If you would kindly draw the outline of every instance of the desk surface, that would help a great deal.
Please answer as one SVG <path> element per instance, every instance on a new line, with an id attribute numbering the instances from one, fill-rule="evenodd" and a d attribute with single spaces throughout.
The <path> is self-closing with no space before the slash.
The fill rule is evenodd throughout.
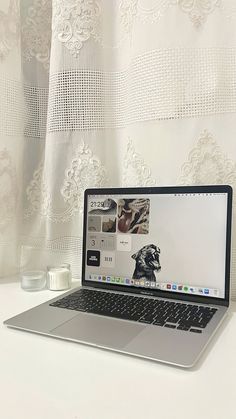
<path id="1" fill-rule="evenodd" d="M 60 294 L 47 290 L 35 293 L 28 293 L 21 290 L 19 283 L 0 284 L 0 418 L 5 419 L 156 419 L 223 419 L 236 419 L 236 303 L 232 303 L 229 315 L 196 368 L 192 370 L 185 370 L 87 346 L 11 329 L 2 325 L 2 321 Z"/>

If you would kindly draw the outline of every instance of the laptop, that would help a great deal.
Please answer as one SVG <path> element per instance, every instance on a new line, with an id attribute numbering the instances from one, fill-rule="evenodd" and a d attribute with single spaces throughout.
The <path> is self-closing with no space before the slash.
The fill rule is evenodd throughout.
<path id="1" fill-rule="evenodd" d="M 4 322 L 7 326 L 66 340 L 90 345 L 118 352 L 187 368 L 195 364 L 227 314 L 229 303 L 232 191 L 229 185 L 212 186 L 189 186 L 165 187 L 89 189 L 84 192 L 84 218 L 82 272 L 82 286 L 18 315 Z"/>

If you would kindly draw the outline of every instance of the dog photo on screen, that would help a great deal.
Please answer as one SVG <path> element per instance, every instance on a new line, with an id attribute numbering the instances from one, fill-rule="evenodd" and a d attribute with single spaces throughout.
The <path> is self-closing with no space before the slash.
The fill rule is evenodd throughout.
<path id="1" fill-rule="evenodd" d="M 144 279 L 148 281 L 156 281 L 155 271 L 157 272 L 161 270 L 160 259 L 160 248 L 152 244 L 143 246 L 143 247 L 134 254 L 133 253 L 132 257 L 135 261 L 135 268 L 132 279 Z"/>

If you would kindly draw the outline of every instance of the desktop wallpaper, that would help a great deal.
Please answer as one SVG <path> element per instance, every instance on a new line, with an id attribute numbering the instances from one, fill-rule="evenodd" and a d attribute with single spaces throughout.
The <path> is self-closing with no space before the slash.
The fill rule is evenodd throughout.
<path id="1" fill-rule="evenodd" d="M 86 253 L 86 279 L 129 285 L 148 287 L 154 287 L 166 290 L 205 294 L 224 298 L 226 227 L 227 195 L 221 194 L 161 194 L 160 195 L 114 196 L 110 197 L 100 196 L 89 196 L 88 201 Z"/>

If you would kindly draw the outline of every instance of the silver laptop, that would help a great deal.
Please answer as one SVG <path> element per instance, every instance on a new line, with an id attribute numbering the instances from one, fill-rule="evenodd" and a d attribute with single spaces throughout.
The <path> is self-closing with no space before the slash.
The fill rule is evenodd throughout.
<path id="1" fill-rule="evenodd" d="M 229 304 L 230 251 L 231 233 L 232 190 L 230 186 L 213 186 L 136 188 L 115 189 L 90 189 L 85 191 L 82 276 L 82 286 L 14 317 L 4 322 L 7 326 L 53 337 L 86 344 L 148 359 L 185 367 L 190 367 L 194 365 L 226 315 Z"/>

